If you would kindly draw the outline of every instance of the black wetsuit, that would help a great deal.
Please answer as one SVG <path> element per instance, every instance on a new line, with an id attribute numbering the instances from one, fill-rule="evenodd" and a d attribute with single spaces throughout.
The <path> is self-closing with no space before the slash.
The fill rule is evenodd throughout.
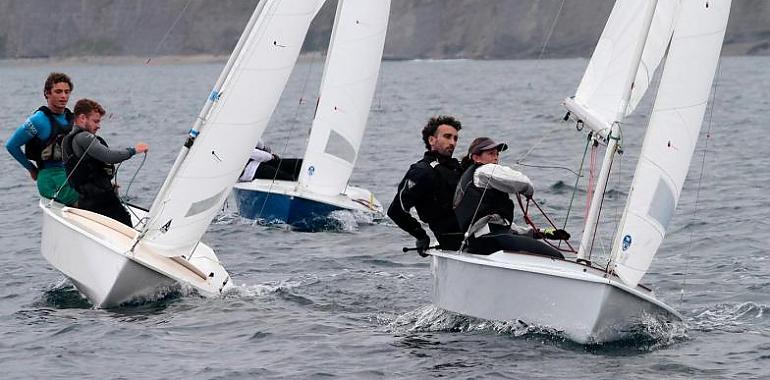
<path id="1" fill-rule="evenodd" d="M 132 227 L 130 214 L 123 206 L 112 183 L 115 169 L 113 164 L 118 163 L 130 158 L 137 152 L 132 148 L 120 150 L 110 150 L 105 140 L 76 126 L 70 134 L 66 136 L 62 144 L 65 163 L 70 185 L 80 193 L 77 207 L 104 215 Z"/>
<path id="2" fill-rule="evenodd" d="M 428 237 L 421 225 L 409 212 L 412 207 L 416 208 L 419 217 L 423 222 L 427 223 L 439 242 L 441 249 L 454 250 L 459 249 L 462 239 L 462 233 L 457 223 L 452 207 L 452 199 L 461 174 L 460 164 L 456 159 L 442 156 L 434 152 L 430 151 L 425 153 L 424 157 L 416 163 L 412 164 L 399 185 L 398 190 L 388 210 L 388 216 L 402 229 L 417 239 Z"/>
<path id="3" fill-rule="evenodd" d="M 510 227 L 513 220 L 514 208 L 514 203 L 506 193 L 490 187 L 485 189 L 477 187 L 473 181 L 475 171 L 482 165 L 476 164 L 466 170 L 461 177 L 454 199 L 455 211 L 459 226 L 463 231 L 467 231 L 474 223 L 485 216 L 498 215 L 501 223 L 488 223 L 489 232 L 480 236 L 469 236 L 467 244 L 467 251 L 472 253 L 486 255 L 502 250 L 515 251 L 523 251 L 552 257 L 563 258 L 562 254 L 551 246 L 527 236 L 515 234 Z M 474 235 L 480 235 L 479 231 Z"/>

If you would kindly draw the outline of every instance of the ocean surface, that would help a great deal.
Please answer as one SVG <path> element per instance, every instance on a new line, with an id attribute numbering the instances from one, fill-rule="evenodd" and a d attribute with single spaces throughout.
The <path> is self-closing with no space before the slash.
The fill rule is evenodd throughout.
<path id="1" fill-rule="evenodd" d="M 685 317 L 686 327 L 654 330 L 618 343 L 589 346 L 577 345 L 549 329 L 503 321 L 491 322 L 464 317 L 432 307 L 429 260 L 400 251 L 415 242 L 391 222 L 341 213 L 339 230 L 311 233 L 296 232 L 284 226 L 265 226 L 240 218 L 230 204 L 212 224 L 204 240 L 215 249 L 238 287 L 221 298 L 206 299 L 182 290 L 108 310 L 94 309 L 40 254 L 41 213 L 34 183 L 8 153 L 0 154 L 0 247 L 0 378 L 135 379 L 326 378 L 691 379 L 768 378 L 770 370 L 770 260 L 766 242 L 770 236 L 770 162 L 768 130 L 770 111 L 770 58 L 723 58 L 712 100 L 671 230 L 643 282 Z M 517 166 L 535 183 L 535 195 L 550 216 L 563 224 L 573 193 L 573 184 L 585 147 L 585 134 L 562 120 L 561 99 L 573 94 L 588 61 L 582 59 L 529 61 L 385 61 L 352 183 L 372 190 L 387 208 L 407 167 L 422 156 L 421 127 L 432 114 L 452 114 L 463 122 L 457 157 L 474 137 L 486 135 L 508 143 L 511 148 L 500 157 L 503 163 Z M 0 81 L 3 87 L 0 144 L 42 103 L 42 84 L 49 71 L 66 71 L 75 82 L 71 105 L 80 97 L 94 98 L 109 110 L 100 133 L 116 148 L 146 141 L 151 146 L 145 162 L 138 156 L 122 165 L 117 176 L 123 192 L 134 203 L 149 207 L 224 63 L 117 64 L 0 62 Z M 263 139 L 283 157 L 302 156 L 311 120 L 323 63 L 321 59 L 299 63 Z M 651 103 L 648 98 L 623 129 L 625 154 L 613 168 L 593 260 L 602 263 L 625 201 Z M 567 226 L 577 244 L 587 193 L 578 189 Z"/>

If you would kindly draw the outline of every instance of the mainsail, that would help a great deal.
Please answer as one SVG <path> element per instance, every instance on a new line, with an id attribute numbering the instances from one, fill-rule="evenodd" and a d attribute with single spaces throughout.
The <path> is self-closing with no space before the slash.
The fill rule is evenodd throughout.
<path id="1" fill-rule="evenodd" d="M 622 122 L 623 117 L 631 113 L 645 93 L 656 69 L 664 55 L 670 39 L 680 0 L 657 1 L 652 18 L 642 17 L 652 11 L 651 6 L 656 2 L 633 0 L 618 0 L 615 4 L 574 97 L 564 101 L 566 107 L 593 130 L 605 137 L 614 122 Z M 644 44 L 640 62 L 637 51 L 637 45 Z M 631 87 L 631 95 L 627 97 L 629 83 Z"/>
<path id="2" fill-rule="evenodd" d="M 682 0 L 681 11 L 675 26 L 660 84 L 624 214 L 613 244 L 613 257 L 616 257 L 615 272 L 628 285 L 635 286 L 647 270 L 664 237 L 669 223 L 677 204 L 699 134 L 722 44 L 731 4 L 729 0 L 710 1 L 696 0 Z"/>
<path id="3" fill-rule="evenodd" d="M 166 256 L 179 256 L 191 252 L 206 230 L 228 195 L 251 151 L 265 129 L 296 62 L 310 23 L 324 0 L 283 1 L 279 0 L 263 0 L 259 4 L 202 113 L 204 120 L 199 131 L 193 128 L 190 137 L 151 208 L 149 220 L 144 229 L 141 243 Z"/>
<path id="4" fill-rule="evenodd" d="M 363 136 L 379 72 L 390 9 L 390 0 L 339 0 L 317 106 L 299 180 L 299 185 L 319 194 L 334 195 L 343 193 L 354 168 Z"/>

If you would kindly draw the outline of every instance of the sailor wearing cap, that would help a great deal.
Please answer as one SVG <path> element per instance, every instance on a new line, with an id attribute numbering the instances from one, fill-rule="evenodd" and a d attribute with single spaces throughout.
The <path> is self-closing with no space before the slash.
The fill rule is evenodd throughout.
<path id="1" fill-rule="evenodd" d="M 527 176 L 509 167 L 498 164 L 499 154 L 508 148 L 507 144 L 496 142 L 488 137 L 478 137 L 471 143 L 467 155 L 463 160 L 463 165 L 467 168 L 461 177 L 454 196 L 454 210 L 461 230 L 465 232 L 467 252 L 487 255 L 500 250 L 523 251 L 560 258 L 564 258 L 559 251 L 532 238 L 531 228 L 523 228 L 513 224 L 514 204 L 509 195 L 521 194 L 528 198 L 532 197 L 534 190 L 532 183 Z"/>

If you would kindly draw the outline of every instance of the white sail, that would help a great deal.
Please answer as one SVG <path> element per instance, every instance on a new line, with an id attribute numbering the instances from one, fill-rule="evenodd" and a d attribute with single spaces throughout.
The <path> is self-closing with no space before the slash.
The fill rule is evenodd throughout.
<path id="1" fill-rule="evenodd" d="M 727 0 L 712 1 L 692 0 L 683 0 L 680 14 L 675 27 L 660 85 L 625 209 L 613 246 L 613 255 L 616 259 L 615 271 L 624 282 L 631 286 L 636 285 L 647 270 L 664 237 L 670 220 L 676 207 L 700 131 L 725 32 L 731 1 Z"/>
<path id="2" fill-rule="evenodd" d="M 223 73 L 224 79 L 220 88 L 215 88 L 207 105 L 211 107 L 207 114 L 197 137 L 187 153 L 185 147 L 150 211 L 150 219 L 145 229 L 142 244 L 147 244 L 157 252 L 167 256 L 178 256 L 191 252 L 220 208 L 240 173 L 251 151 L 263 132 L 276 106 L 297 59 L 310 23 L 324 0 L 264 0 L 256 7 L 254 24 L 245 31 L 231 60 Z"/>
<path id="3" fill-rule="evenodd" d="M 645 93 L 656 69 L 665 53 L 670 40 L 674 21 L 678 12 L 680 0 L 657 1 L 651 23 L 644 15 L 649 12 L 649 7 L 655 2 L 634 0 L 617 0 L 574 97 L 564 101 L 567 108 L 592 129 L 606 136 L 613 122 L 622 121 L 623 117 L 631 113 Z M 643 53 L 638 63 L 637 47 L 639 43 L 644 43 Z M 629 83 L 631 87 L 630 99 L 626 102 Z M 635 78 L 628 78 L 635 73 Z"/>
<path id="4" fill-rule="evenodd" d="M 328 195 L 335 195 L 343 193 L 354 168 L 363 136 L 379 72 L 390 9 L 390 0 L 339 0 L 317 106 L 298 184 L 313 192 Z"/>

